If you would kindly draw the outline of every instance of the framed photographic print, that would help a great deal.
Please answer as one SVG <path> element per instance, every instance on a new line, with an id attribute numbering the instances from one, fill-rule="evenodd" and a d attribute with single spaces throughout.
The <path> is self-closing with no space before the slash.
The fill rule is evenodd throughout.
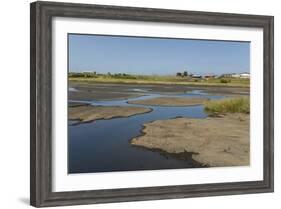
<path id="1" fill-rule="evenodd" d="M 31 175 L 31 205 L 38 207 L 176 198 L 273 192 L 273 121 L 273 16 L 267 16 L 142 8 L 66 3 L 46 2 L 31 2 Z"/>

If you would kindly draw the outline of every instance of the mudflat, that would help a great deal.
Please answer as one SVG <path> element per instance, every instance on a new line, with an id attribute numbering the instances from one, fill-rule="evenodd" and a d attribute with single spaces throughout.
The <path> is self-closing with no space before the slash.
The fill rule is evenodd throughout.
<path id="1" fill-rule="evenodd" d="M 245 87 L 224 87 L 210 86 L 206 87 L 202 86 L 192 86 L 176 84 L 171 84 L 167 85 L 161 84 L 141 84 L 103 83 L 79 82 L 71 81 L 68 86 L 73 89 L 70 90 L 68 95 L 70 100 L 82 101 L 101 100 L 107 100 L 124 99 L 133 98 L 145 95 L 146 93 L 173 94 L 177 94 L 189 92 L 195 90 L 200 90 L 211 94 L 228 95 L 234 96 L 237 95 L 249 95 L 249 88 Z"/>
<path id="2" fill-rule="evenodd" d="M 147 112 L 153 111 L 149 108 L 137 107 L 127 107 L 121 106 L 123 107 L 117 106 L 99 106 L 85 105 L 81 105 L 79 106 L 75 106 L 69 107 L 69 120 L 75 120 L 79 121 L 79 123 L 91 122 L 92 121 L 103 119 L 110 119 L 120 117 L 127 117 L 132 116 L 138 114 L 149 113 Z"/>
<path id="3" fill-rule="evenodd" d="M 130 101 L 127 103 L 132 104 L 137 104 L 155 106 L 186 106 L 201 105 L 207 100 L 206 98 L 194 97 L 189 97 L 191 98 L 185 97 L 159 97 L 155 98 L 147 99 L 142 100 Z"/>
<path id="4" fill-rule="evenodd" d="M 178 154 L 187 153 L 192 153 L 192 158 L 198 162 L 212 167 L 217 166 L 244 166 L 249 165 L 250 142 L 249 131 L 249 114 L 244 114 L 236 113 L 234 114 L 229 114 L 219 117 L 208 117 L 204 119 L 198 119 L 180 118 L 164 120 L 160 120 L 144 124 L 142 135 L 132 139 L 131 144 L 150 149 L 159 149 L 168 153 Z"/>
<path id="5" fill-rule="evenodd" d="M 88 104 L 84 102 L 83 102 L 68 102 L 68 107 L 73 107 L 84 106 Z"/>

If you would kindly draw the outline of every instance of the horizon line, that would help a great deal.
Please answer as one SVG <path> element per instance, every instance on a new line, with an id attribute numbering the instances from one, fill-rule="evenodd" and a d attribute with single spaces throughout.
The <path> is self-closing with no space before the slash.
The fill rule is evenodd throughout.
<path id="1" fill-rule="evenodd" d="M 184 71 L 178 71 L 172 74 L 168 73 L 170 74 L 161 74 L 157 73 L 153 74 L 154 73 L 150 74 L 140 74 L 124 72 L 120 72 L 116 73 L 112 72 L 108 72 L 104 73 L 96 71 L 92 70 L 94 71 L 89 70 L 85 70 L 83 71 L 78 71 L 80 72 L 74 71 L 68 71 L 68 73 L 90 73 L 103 74 L 105 75 L 109 73 L 112 74 L 120 74 L 137 75 L 163 75 L 161 76 L 166 75 L 176 75 L 177 73 L 181 73 L 186 72 Z M 201 72 L 197 73 L 189 72 L 187 71 L 190 76 L 190 74 L 195 75 L 205 75 L 203 74 L 211 75 L 209 74 L 213 75 L 217 75 L 230 74 L 236 74 L 249 73 L 250 75 L 250 72 L 248 71 L 234 72 L 236 73 L 230 72 L 222 73 L 218 74 L 210 72 L 204 73 Z"/>

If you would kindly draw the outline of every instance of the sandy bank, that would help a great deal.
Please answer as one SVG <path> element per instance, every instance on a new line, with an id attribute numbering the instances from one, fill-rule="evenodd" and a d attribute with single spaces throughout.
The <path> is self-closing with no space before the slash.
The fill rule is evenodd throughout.
<path id="1" fill-rule="evenodd" d="M 108 83 L 99 83 L 79 82 L 69 81 L 69 87 L 74 89 L 77 91 L 69 91 L 69 99 L 72 100 L 88 101 L 95 100 L 103 100 L 124 99 L 137 97 L 147 94 L 144 92 L 138 92 L 134 89 L 141 89 L 149 93 L 170 94 L 180 94 L 193 91 L 194 90 L 201 90 L 204 92 L 216 95 L 232 95 L 230 96 L 239 95 L 249 95 L 249 88 L 235 87 L 222 87 L 210 86 L 206 87 L 202 86 L 174 85 L 152 84 L 126 84 L 118 83 L 120 84 Z"/>
<path id="2" fill-rule="evenodd" d="M 133 116 L 133 115 L 146 113 L 151 111 L 151 109 L 149 108 L 135 107 L 129 107 L 111 106 L 105 107 L 101 106 L 81 105 L 83 106 L 79 106 L 69 107 L 69 120 L 78 120 L 83 123 L 84 122 L 88 122 L 96 120 L 105 119 L 110 119 L 120 117 L 126 117 Z"/>
<path id="3" fill-rule="evenodd" d="M 204 103 L 207 99 L 206 98 L 194 97 L 190 98 L 184 97 L 160 97 L 156 98 L 142 100 L 130 101 L 127 103 L 134 104 L 148 105 L 155 106 L 153 105 L 162 106 L 185 106 L 200 105 Z"/>
<path id="4" fill-rule="evenodd" d="M 111 91 L 92 90 L 83 90 L 75 92 L 76 91 L 70 91 L 69 94 L 69 99 L 72 100 L 84 101 L 101 100 L 121 100 L 126 99 L 139 97 L 144 95 L 145 94 L 135 93 L 136 94 L 131 93 L 117 92 L 113 90 L 115 89 L 111 89 Z"/>
<path id="5" fill-rule="evenodd" d="M 197 153 L 192 155 L 192 158 L 198 162 L 211 166 L 240 166 L 249 165 L 250 142 L 249 133 L 249 115 L 245 114 L 229 114 L 222 117 L 211 117 L 204 119 L 195 119 L 181 118 L 165 120 L 160 120 L 145 124 L 143 130 L 143 135 L 135 138 L 131 140 L 131 144 L 140 146 L 151 149 L 160 149 L 169 153 L 181 153 L 186 152 Z"/>

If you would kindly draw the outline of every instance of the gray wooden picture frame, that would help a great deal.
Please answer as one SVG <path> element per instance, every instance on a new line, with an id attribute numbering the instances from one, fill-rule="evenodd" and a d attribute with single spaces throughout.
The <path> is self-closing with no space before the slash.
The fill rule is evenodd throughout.
<path id="1" fill-rule="evenodd" d="M 30 126 L 30 199 L 31 205 L 38 207 L 49 206 L 56 206 L 80 204 L 105 203 L 111 202 L 132 201 L 178 198 L 255 193 L 273 192 L 274 188 L 274 160 L 273 156 L 274 112 L 274 77 L 273 66 L 274 62 L 273 57 L 274 50 L 273 45 L 273 38 L 274 18 L 270 16 L 249 15 L 220 13 L 142 8 L 124 7 L 67 3 L 45 2 L 35 2 L 31 4 L 30 19 L 30 63 L 31 67 L 30 78 L 31 87 Z M 89 18 L 157 22 L 222 26 L 257 27 L 263 29 L 263 52 L 264 56 L 263 61 L 264 90 L 263 94 L 264 102 L 264 130 L 263 147 L 264 151 L 263 174 L 264 179 L 260 181 L 237 182 L 231 183 L 218 183 L 206 184 L 151 187 L 120 189 L 114 189 L 83 191 L 61 192 L 52 192 L 52 91 L 52 43 L 52 19 L 55 17 Z"/>

